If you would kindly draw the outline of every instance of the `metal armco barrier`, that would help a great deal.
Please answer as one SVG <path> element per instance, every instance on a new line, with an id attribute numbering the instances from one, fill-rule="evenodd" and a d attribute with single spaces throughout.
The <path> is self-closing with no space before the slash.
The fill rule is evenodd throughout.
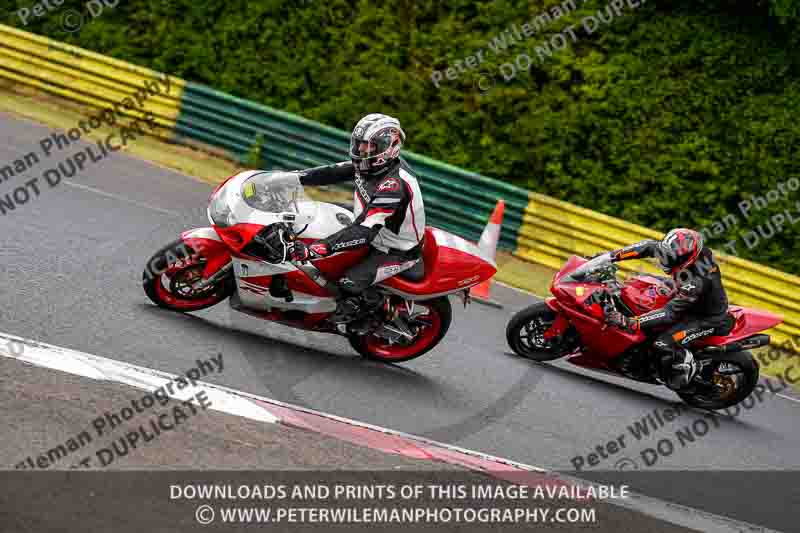
<path id="1" fill-rule="evenodd" d="M 100 109 L 105 109 L 129 98 L 148 81 L 163 77 L 163 74 L 60 42 L 0 24 L 0 78 L 62 97 L 82 105 Z M 143 117 L 146 112 L 151 112 L 163 130 L 159 132 L 159 136 L 170 139 L 180 106 L 184 83 L 182 79 L 170 77 L 170 94 L 147 97 L 141 107 L 126 108 L 118 105 L 119 112 L 132 119 Z"/>
<path id="2" fill-rule="evenodd" d="M 224 149 L 242 159 L 249 154 L 260 137 L 260 157 L 264 168 L 298 169 L 332 163 L 348 159 L 349 132 L 333 128 L 188 81 L 185 88 L 182 105 L 175 129 L 179 138 L 189 139 Z M 512 250 L 516 247 L 517 231 L 522 222 L 523 212 L 529 201 L 529 192 L 416 154 L 405 152 L 406 159 L 421 176 L 420 185 L 425 196 L 426 204 L 435 208 L 427 210 L 428 221 L 433 225 L 455 232 L 476 242 L 498 198 L 504 198 L 507 204 L 506 219 L 500 241 L 500 247 Z"/>
<path id="3" fill-rule="evenodd" d="M 555 199 L 535 193 L 413 153 L 407 153 L 407 159 L 418 173 L 425 198 L 429 223 L 476 241 L 498 199 L 506 200 L 506 212 L 499 245 L 520 258 L 558 269 L 571 254 L 588 255 L 602 250 L 618 248 L 645 238 L 661 238 L 661 233 Z M 146 106 L 175 141 L 189 140 L 225 150 L 241 161 L 258 146 L 264 168 L 298 169 L 346 160 L 349 134 L 343 131 L 194 83 L 171 77 L 176 87 L 168 97 L 155 97 Z M 6 26 L 0 24 L 0 78 L 48 92 L 89 106 L 103 108 L 127 96 L 144 81 L 160 75 L 153 71 Z M 722 267 L 725 285 L 733 303 L 761 308 L 781 314 L 786 321 L 770 333 L 780 342 L 800 336 L 800 277 L 795 276 L 732 256 L 716 254 Z M 654 270 L 636 262 L 622 265 L 627 270 Z"/>

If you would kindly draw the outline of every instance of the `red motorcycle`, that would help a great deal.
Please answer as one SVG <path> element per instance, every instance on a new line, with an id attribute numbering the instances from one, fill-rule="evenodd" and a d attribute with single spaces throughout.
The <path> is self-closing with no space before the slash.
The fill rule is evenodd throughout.
<path id="1" fill-rule="evenodd" d="M 248 171 L 231 176 L 211 194 L 207 215 L 213 226 L 187 231 L 151 257 L 143 274 L 143 288 L 148 297 L 159 306 L 182 312 L 190 312 L 213 306 L 230 297 L 230 305 L 237 311 L 297 328 L 346 336 L 355 350 L 365 357 L 386 362 L 402 362 L 418 357 L 435 347 L 444 337 L 451 323 L 452 311 L 448 295 L 461 294 L 467 304 L 469 288 L 492 277 L 497 270 L 494 261 L 473 244 L 459 237 L 438 229 L 424 227 L 423 260 L 410 269 L 379 281 L 377 288 L 382 299 L 380 307 L 355 325 L 335 324 L 329 320 L 337 307 L 336 280 L 366 255 L 367 249 L 341 252 L 303 264 L 293 263 L 288 257 L 289 244 L 297 238 L 309 243 L 328 236 L 353 222 L 353 213 L 339 206 L 307 199 L 296 175 L 289 172 Z M 278 241 L 265 239 L 265 235 L 278 235 Z"/>
<path id="2" fill-rule="evenodd" d="M 646 383 L 663 384 L 656 359 L 651 353 L 652 339 L 641 332 L 631 333 L 605 325 L 606 313 L 617 310 L 628 316 L 635 316 L 664 306 L 676 293 L 672 279 L 638 273 L 621 283 L 617 277 L 618 268 L 611 260 L 610 254 L 606 253 L 590 260 L 573 255 L 554 277 L 550 290 L 553 296 L 519 311 L 508 324 L 506 334 L 509 345 L 518 355 L 538 361 L 548 361 L 567 356 L 570 363 L 581 367 L 610 373 Z M 735 306 L 729 306 L 730 332 L 724 336 L 711 336 L 689 345 L 699 366 L 694 379 L 684 388 L 675 392 L 688 404 L 705 409 L 722 409 L 741 402 L 752 392 L 759 378 L 758 364 L 748 350 L 770 344 L 769 335 L 757 333 L 782 323 L 782 318 L 767 312 Z"/>

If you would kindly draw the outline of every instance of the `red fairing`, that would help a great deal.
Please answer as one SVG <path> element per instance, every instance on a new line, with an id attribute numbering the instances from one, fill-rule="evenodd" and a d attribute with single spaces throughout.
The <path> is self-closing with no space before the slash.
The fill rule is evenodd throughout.
<path id="1" fill-rule="evenodd" d="M 638 315 L 643 314 L 651 310 L 664 307 L 674 296 L 675 290 L 662 281 L 655 277 L 645 275 L 629 280 L 626 284 L 621 293 L 622 300 Z"/>
<path id="2" fill-rule="evenodd" d="M 246 223 L 240 223 L 227 228 L 223 228 L 219 226 L 212 226 L 223 241 L 233 250 L 238 253 L 249 243 L 250 243 L 255 235 L 265 227 L 263 225 Z"/>
<path id="3" fill-rule="evenodd" d="M 314 266 L 320 270 L 327 279 L 332 280 L 337 280 L 343 276 L 348 269 L 362 261 L 369 253 L 371 247 L 364 247 L 349 251 L 340 252 L 327 257 L 317 259 L 313 261 Z"/>
<path id="4" fill-rule="evenodd" d="M 547 305 L 559 315 L 548 336 L 556 335 L 564 329 L 564 318 L 576 329 L 581 339 L 580 354 L 569 357 L 568 361 L 579 366 L 615 371 L 612 361 L 632 347 L 645 341 L 647 336 L 641 331 L 634 334 L 606 325 L 604 321 L 604 311 L 597 302 L 586 305 L 594 293 L 606 289 L 601 283 L 562 282 L 565 276 L 587 261 L 574 255 L 556 275 L 551 286 L 553 297 L 546 300 Z M 623 302 L 637 315 L 661 308 L 674 296 L 674 288 L 662 279 L 646 274 L 627 279 L 621 291 Z M 712 337 L 697 342 L 692 346 L 722 345 L 746 338 L 754 334 L 771 328 L 782 322 L 782 318 L 769 312 L 730 306 L 729 312 L 733 315 L 736 321 L 733 329 L 729 335 Z"/>
<path id="5" fill-rule="evenodd" d="M 721 345 L 744 339 L 752 335 L 771 328 L 783 322 L 782 317 L 765 311 L 737 306 L 730 306 L 729 311 L 736 320 L 733 330 L 726 336 L 712 336 L 697 342 L 697 346 Z"/>
<path id="6" fill-rule="evenodd" d="M 756 333 L 776 326 L 783 322 L 783 317 L 766 311 L 748 308 L 740 308 L 744 316 L 742 332 L 747 335 Z"/>
<path id="7" fill-rule="evenodd" d="M 577 331 L 582 341 L 581 352 L 569 358 L 568 361 L 579 366 L 610 370 L 609 362 L 633 346 L 645 340 L 645 335 L 641 332 L 633 334 L 606 325 L 604 321 L 604 312 L 599 304 L 586 305 L 588 299 L 598 290 L 606 290 L 603 284 L 595 283 L 561 282 L 565 276 L 587 262 L 586 258 L 571 256 L 563 267 L 555 276 L 550 290 L 554 297 L 552 302 L 548 302 L 549 307 L 564 316 Z M 632 295 L 639 290 L 648 290 L 643 286 L 636 285 L 630 289 Z"/>
<path id="8" fill-rule="evenodd" d="M 231 257 L 230 252 L 226 244 L 214 239 L 191 237 L 187 237 L 193 230 L 182 232 L 181 238 L 185 244 L 206 259 L 206 265 L 203 272 L 205 279 L 209 277 L 231 261 Z"/>
<path id="9" fill-rule="evenodd" d="M 423 250 L 423 259 L 425 267 L 425 278 L 419 282 L 415 282 L 395 276 L 384 281 L 382 285 L 410 295 L 426 295 L 441 294 L 466 289 L 490 278 L 497 272 L 495 266 L 478 256 L 468 252 L 466 247 L 462 249 L 446 245 L 451 241 L 454 246 L 458 246 L 460 241 L 467 242 L 449 234 L 444 244 L 438 244 L 433 228 L 427 227 L 425 235 L 425 244 Z"/>

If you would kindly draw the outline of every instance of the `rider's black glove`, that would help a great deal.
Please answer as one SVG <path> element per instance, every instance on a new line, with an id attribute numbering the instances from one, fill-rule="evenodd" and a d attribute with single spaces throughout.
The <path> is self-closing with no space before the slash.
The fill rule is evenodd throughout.
<path id="1" fill-rule="evenodd" d="M 635 317 L 631 318 L 624 315 L 620 312 L 615 310 L 616 311 L 611 311 L 605 315 L 605 322 L 609 325 L 626 331 L 630 333 L 635 333 L 639 331 L 640 327 L 640 323 Z"/>
<path id="2" fill-rule="evenodd" d="M 309 245 L 299 240 L 295 240 L 290 244 L 289 253 L 290 258 L 294 261 L 300 262 L 326 256 L 330 254 L 329 246 L 323 241 L 316 241 Z"/>

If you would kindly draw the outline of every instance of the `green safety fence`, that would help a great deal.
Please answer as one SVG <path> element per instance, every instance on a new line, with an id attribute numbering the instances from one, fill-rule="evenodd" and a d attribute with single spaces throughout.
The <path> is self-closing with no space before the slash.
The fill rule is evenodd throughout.
<path id="1" fill-rule="evenodd" d="M 275 109 L 227 94 L 199 84 L 188 82 L 184 90 L 181 108 L 175 127 L 176 135 L 226 150 L 244 161 L 256 148 L 263 169 L 301 169 L 341 161 L 347 158 L 349 133 Z M 498 200 L 502 199 L 507 203 L 500 244 L 502 248 L 512 250 L 516 248 L 517 236 L 529 199 L 528 191 L 413 153 L 405 152 L 405 158 L 420 177 L 420 185 L 425 199 L 427 220 L 430 224 L 453 232 L 473 241 L 477 240 Z"/>

